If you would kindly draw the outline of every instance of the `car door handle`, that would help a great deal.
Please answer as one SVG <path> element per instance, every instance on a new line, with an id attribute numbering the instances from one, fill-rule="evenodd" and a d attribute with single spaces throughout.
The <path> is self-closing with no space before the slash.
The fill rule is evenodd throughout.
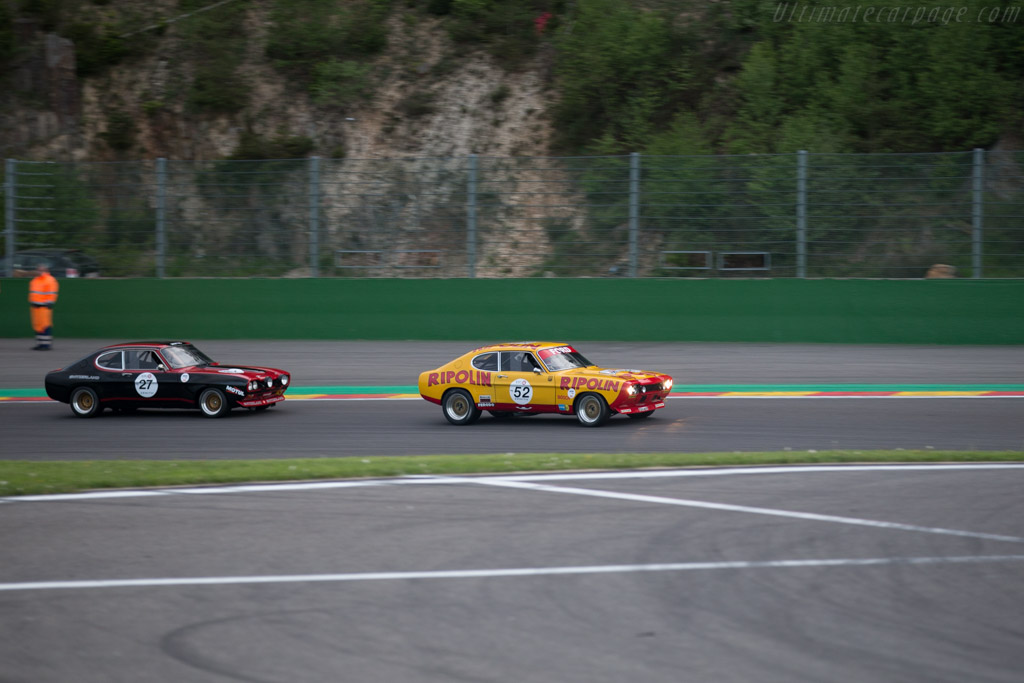
<path id="1" fill-rule="evenodd" d="M 508 375 L 499 374 L 498 376 L 497 374 L 497 378 L 508 378 Z"/>
<path id="2" fill-rule="evenodd" d="M 131 377 L 133 373 L 123 372 L 121 374 L 122 377 Z"/>

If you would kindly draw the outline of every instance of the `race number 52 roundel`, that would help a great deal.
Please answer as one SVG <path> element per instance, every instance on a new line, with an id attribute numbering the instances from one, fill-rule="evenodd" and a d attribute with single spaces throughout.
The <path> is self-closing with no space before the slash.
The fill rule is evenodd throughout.
<path id="1" fill-rule="evenodd" d="M 519 405 L 526 405 L 532 400 L 533 394 L 533 389 L 529 381 L 523 378 L 519 378 L 510 383 L 510 394 L 513 401 Z"/>

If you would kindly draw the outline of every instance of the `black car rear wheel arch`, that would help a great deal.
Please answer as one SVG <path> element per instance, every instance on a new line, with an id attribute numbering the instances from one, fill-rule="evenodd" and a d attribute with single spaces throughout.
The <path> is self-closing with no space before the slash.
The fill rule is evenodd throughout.
<path id="1" fill-rule="evenodd" d="M 442 407 L 445 418 L 453 425 L 466 425 L 471 424 L 479 418 L 481 413 L 469 392 L 463 389 L 451 389 L 445 393 L 442 399 Z"/>
<path id="2" fill-rule="evenodd" d="M 78 417 L 85 418 L 95 417 L 101 410 L 100 402 L 96 393 L 92 388 L 85 386 L 80 386 L 73 390 L 69 401 L 73 414 Z"/>
<path id="3" fill-rule="evenodd" d="M 580 425 L 588 427 L 597 427 L 603 425 L 610 418 L 610 410 L 606 402 L 599 394 L 593 393 L 586 393 L 577 396 L 574 402 L 574 410 Z"/>
<path id="4" fill-rule="evenodd" d="M 198 401 L 198 406 L 204 416 L 212 418 L 218 418 L 227 414 L 230 409 L 227 399 L 223 391 L 214 387 L 207 387 L 200 393 Z"/>

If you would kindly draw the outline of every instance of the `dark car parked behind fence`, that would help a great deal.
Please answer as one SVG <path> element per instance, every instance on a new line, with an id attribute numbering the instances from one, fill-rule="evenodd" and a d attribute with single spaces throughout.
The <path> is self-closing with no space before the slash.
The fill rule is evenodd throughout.
<path id="1" fill-rule="evenodd" d="M 100 273 L 98 263 L 91 257 L 78 249 L 67 249 L 47 248 L 15 252 L 13 260 L 13 277 L 35 277 L 38 263 L 46 261 L 53 276 L 59 278 L 98 277 Z M 0 256 L 0 272 L 6 273 L 5 259 Z"/>

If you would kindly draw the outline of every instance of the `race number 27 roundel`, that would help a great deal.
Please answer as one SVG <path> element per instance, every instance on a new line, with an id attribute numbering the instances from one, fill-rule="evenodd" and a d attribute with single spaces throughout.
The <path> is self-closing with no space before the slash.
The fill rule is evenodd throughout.
<path id="1" fill-rule="evenodd" d="M 137 393 L 144 398 L 151 398 L 157 393 L 158 383 L 156 378 L 153 373 L 145 372 L 137 376 L 134 383 Z"/>
<path id="2" fill-rule="evenodd" d="M 522 377 L 511 382 L 509 389 L 512 400 L 519 405 L 524 405 L 530 403 L 533 395 L 533 390 L 530 382 Z"/>

